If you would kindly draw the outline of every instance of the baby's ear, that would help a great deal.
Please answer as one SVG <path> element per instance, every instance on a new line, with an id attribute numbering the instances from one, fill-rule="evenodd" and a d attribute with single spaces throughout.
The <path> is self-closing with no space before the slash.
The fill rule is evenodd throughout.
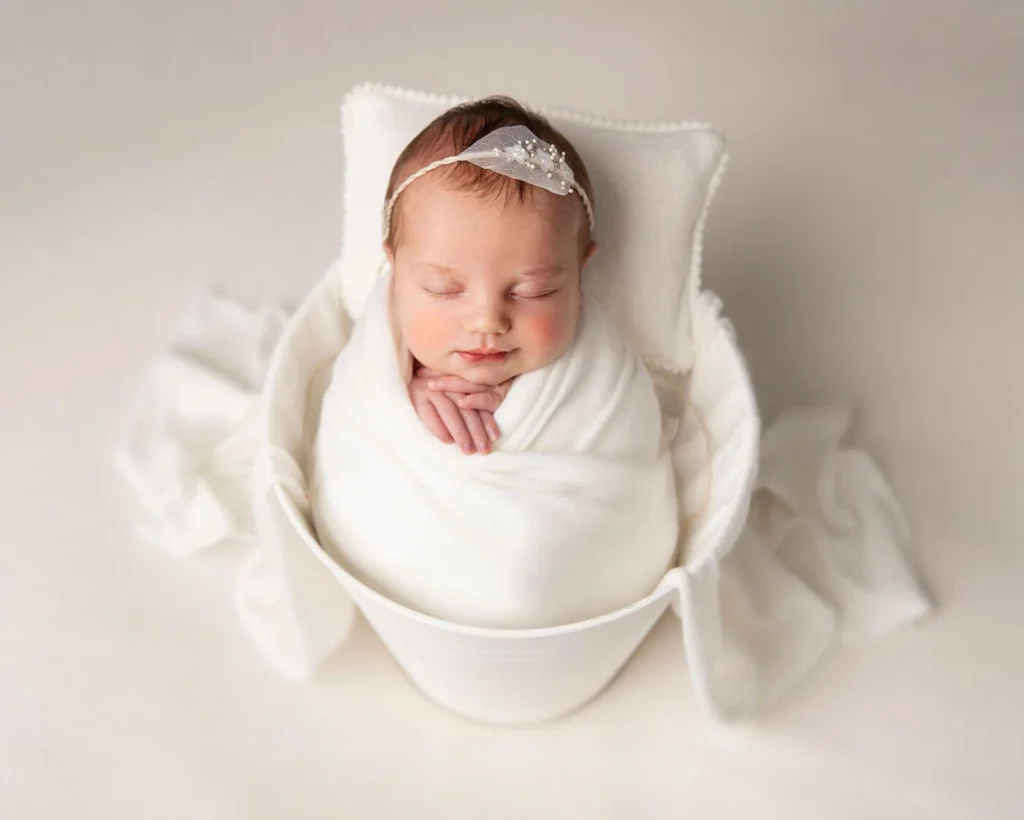
<path id="1" fill-rule="evenodd" d="M 394 270 L 394 253 L 392 248 L 388 242 L 383 243 L 383 249 L 387 258 L 388 264 L 392 271 Z"/>
<path id="2" fill-rule="evenodd" d="M 597 252 L 598 246 L 594 240 L 588 240 L 587 244 L 584 249 L 581 265 L 581 269 L 585 267 L 591 260 Z"/>

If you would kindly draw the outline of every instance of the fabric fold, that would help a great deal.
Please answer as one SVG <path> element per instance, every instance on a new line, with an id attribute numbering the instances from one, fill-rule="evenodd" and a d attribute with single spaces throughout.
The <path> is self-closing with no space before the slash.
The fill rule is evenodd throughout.
<path id="1" fill-rule="evenodd" d="M 794 686 L 837 642 L 876 639 L 925 616 L 931 609 L 905 554 L 910 545 L 910 530 L 900 504 L 872 460 L 862 451 L 843 445 L 851 424 L 851 412 L 844 407 L 788 408 L 766 430 L 762 439 L 762 457 L 745 529 L 713 578 L 696 577 L 693 584 L 713 586 L 718 594 L 704 596 L 692 618 L 707 625 L 697 629 L 710 636 L 721 630 L 708 666 L 711 708 L 724 717 L 745 717 L 763 711 Z"/>
<path id="2" fill-rule="evenodd" d="M 249 489 L 253 458 L 260 437 L 259 396 L 272 352 L 283 334 L 288 314 L 273 308 L 252 311 L 209 293 L 201 293 L 173 330 L 168 346 L 151 365 L 127 417 L 127 430 L 117 454 L 118 463 L 146 512 L 138 530 L 147 540 L 174 554 L 191 554 L 220 544 L 253 542 L 255 535 Z"/>

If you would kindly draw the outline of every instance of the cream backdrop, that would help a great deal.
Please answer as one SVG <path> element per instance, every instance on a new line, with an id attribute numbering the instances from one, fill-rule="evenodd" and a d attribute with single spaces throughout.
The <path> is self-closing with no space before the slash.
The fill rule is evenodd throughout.
<path id="1" fill-rule="evenodd" d="M 1024 466 L 1024 334 L 1018 316 L 1024 304 L 1024 4 L 959 0 L 847 3 L 704 1 L 605 3 L 242 2 L 238 0 L 50 3 L 7 0 L 0 9 L 0 521 L 0 818 L 37 818 L 630 818 L 1013 817 L 1022 812 L 1024 756 Z M 295 304 L 338 251 L 341 159 L 337 108 L 347 87 L 367 79 L 466 95 L 497 92 L 620 118 L 711 120 L 730 137 L 731 164 L 709 218 L 704 282 L 721 294 L 747 355 L 767 420 L 785 405 L 842 400 L 861 409 L 856 439 L 883 464 L 916 527 L 915 556 L 940 611 L 918 629 L 866 647 L 840 649 L 759 724 L 722 729 L 705 721 L 685 678 L 677 627 L 663 622 L 610 691 L 593 706 L 557 724 L 513 732 L 460 723 L 422 700 L 364 625 L 314 683 L 297 687 L 273 673 L 243 635 L 226 593 L 240 557 L 231 551 L 180 562 L 144 545 L 131 528 L 134 505 L 111 463 L 115 436 L 130 392 L 196 289 L 208 284 L 237 299 Z"/>

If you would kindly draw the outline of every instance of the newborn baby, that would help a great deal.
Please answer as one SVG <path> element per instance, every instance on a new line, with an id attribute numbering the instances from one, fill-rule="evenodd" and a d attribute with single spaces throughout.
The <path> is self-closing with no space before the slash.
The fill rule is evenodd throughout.
<path id="1" fill-rule="evenodd" d="M 653 383 L 598 306 L 583 294 L 583 269 L 594 254 L 592 192 L 584 164 L 575 149 L 547 121 L 502 97 L 453 108 L 429 125 L 401 154 L 392 173 L 384 216 L 384 248 L 389 264 L 350 340 L 338 357 L 324 401 L 311 469 L 314 516 L 320 540 L 355 576 L 374 589 L 420 612 L 467 625 L 512 628 L 555 626 L 608 613 L 650 594 L 674 560 L 678 527 L 674 481 Z"/>

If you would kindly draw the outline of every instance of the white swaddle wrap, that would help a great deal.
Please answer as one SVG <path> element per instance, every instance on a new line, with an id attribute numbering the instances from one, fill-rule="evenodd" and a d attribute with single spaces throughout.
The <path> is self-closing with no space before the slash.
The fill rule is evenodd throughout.
<path id="1" fill-rule="evenodd" d="M 662 439 L 661 416 L 652 380 L 597 305 L 586 298 L 573 345 L 559 359 L 544 368 L 518 376 L 495 416 L 503 435 L 492 454 L 468 456 L 434 438 L 414 411 L 401 372 L 389 318 L 390 278 L 382 278 L 354 335 L 336 360 L 325 398 L 314 452 L 312 484 L 314 515 L 320 539 L 352 573 L 390 597 L 426 614 L 468 625 L 513 628 L 555 626 L 603 614 L 642 598 L 654 588 L 674 560 L 678 533 L 677 504 L 671 463 Z"/>

